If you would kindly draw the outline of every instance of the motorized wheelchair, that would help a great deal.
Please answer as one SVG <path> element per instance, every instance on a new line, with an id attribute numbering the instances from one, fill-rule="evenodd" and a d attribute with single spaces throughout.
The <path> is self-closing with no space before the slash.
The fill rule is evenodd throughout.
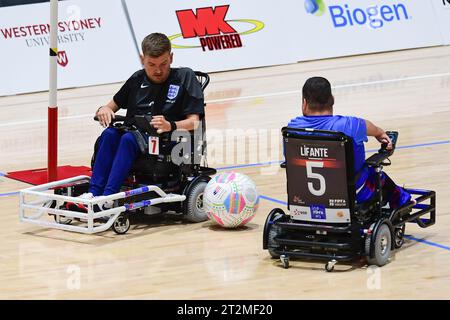
<path id="1" fill-rule="evenodd" d="M 288 215 L 280 208 L 273 209 L 266 219 L 263 235 L 263 249 L 267 249 L 272 258 L 280 259 L 284 268 L 289 268 L 289 258 L 295 258 L 327 261 L 325 265 L 326 271 L 332 271 L 336 263 L 342 261 L 352 262 L 366 257 L 368 264 L 382 266 L 387 263 L 392 250 L 400 248 L 404 244 L 405 225 L 409 222 L 416 223 L 423 228 L 434 225 L 436 217 L 436 199 L 434 191 L 414 189 L 406 189 L 412 196 L 413 200 L 401 207 L 394 209 L 388 207 L 383 196 L 381 174 L 384 166 L 390 165 L 389 157 L 394 153 L 398 132 L 388 132 L 395 147 L 388 151 L 385 144 L 373 155 L 366 160 L 366 165 L 374 168 L 377 174 L 375 195 L 367 202 L 357 204 L 355 186 L 357 178 L 354 171 L 353 139 L 340 132 L 283 127 L 282 132 L 286 160 L 281 166 L 286 169 L 288 202 Z M 428 218 L 423 218 L 424 214 L 429 214 Z"/>
<path id="2" fill-rule="evenodd" d="M 97 197 L 92 200 L 84 200 L 76 197 L 88 191 L 90 177 L 81 176 L 26 189 L 21 191 L 21 220 L 61 229 L 86 233 L 92 233 L 105 231 L 111 227 L 118 234 L 125 234 L 130 229 L 130 214 L 143 213 L 149 215 L 168 213 L 181 216 L 191 222 L 199 222 L 207 220 L 207 216 L 203 209 L 203 192 L 212 175 L 216 173 L 215 169 L 208 167 L 206 157 L 206 120 L 202 118 L 200 125 L 201 129 L 182 133 L 174 142 L 170 133 L 157 134 L 155 129 L 149 125 L 149 119 L 144 116 L 136 116 L 133 125 L 125 125 L 125 117 L 116 115 L 110 126 L 114 127 L 118 130 L 134 131 L 139 130 L 146 133 L 153 141 L 157 141 L 158 148 L 153 150 L 152 154 L 141 154 L 136 160 L 128 178 L 124 183 L 120 192 L 110 196 Z M 83 203 L 89 212 L 83 213 L 67 210 L 67 202 Z M 183 160 L 179 165 L 174 164 L 171 157 L 172 149 L 176 144 L 181 145 L 179 157 Z M 196 71 L 196 75 L 204 91 L 209 82 L 208 74 Z M 100 211 L 94 209 L 107 200 L 114 200 L 114 205 L 112 209 Z M 38 220 L 45 211 L 55 219 L 54 223 Z M 95 143 L 91 164 L 93 168 L 99 143 L 100 136 Z M 26 195 L 38 196 L 39 200 L 32 202 L 24 200 Z M 38 214 L 26 217 L 24 209 L 33 209 Z M 48 190 L 53 190 L 55 194 L 49 195 Z"/>

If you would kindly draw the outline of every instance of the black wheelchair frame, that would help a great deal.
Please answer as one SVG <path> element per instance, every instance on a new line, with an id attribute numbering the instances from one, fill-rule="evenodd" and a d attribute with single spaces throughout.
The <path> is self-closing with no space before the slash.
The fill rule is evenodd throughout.
<path id="1" fill-rule="evenodd" d="M 325 271 L 332 271 L 336 263 L 342 261 L 351 262 L 365 256 L 369 265 L 375 265 L 382 266 L 389 261 L 391 250 L 401 248 L 404 242 L 405 225 L 409 222 L 417 223 L 420 227 L 425 228 L 434 224 L 436 219 L 436 196 L 434 191 L 415 189 L 405 189 L 415 198 L 415 202 L 411 202 L 397 209 L 384 208 L 381 177 L 383 166 L 388 166 L 391 162 L 385 162 L 392 155 L 394 150 L 388 152 L 382 147 L 379 152 L 373 155 L 366 160 L 367 165 L 374 168 L 377 173 L 376 195 L 367 203 L 360 205 L 356 203 L 356 192 L 355 188 L 356 178 L 354 171 L 353 148 L 353 139 L 341 133 L 329 131 L 308 129 L 300 129 L 284 127 L 282 131 L 285 148 L 291 139 L 300 139 L 319 144 L 325 142 L 337 143 L 345 147 L 345 152 L 347 184 L 348 208 L 350 212 L 350 221 L 343 223 L 331 223 L 312 221 L 298 221 L 278 207 L 269 213 L 265 223 L 263 235 L 263 249 L 267 249 L 272 258 L 280 259 L 284 268 L 289 268 L 289 257 L 317 260 L 326 260 Z M 291 207 L 289 191 L 289 186 L 292 182 L 289 178 L 289 166 L 285 163 L 291 159 L 286 158 L 286 162 L 281 165 L 286 171 L 288 190 L 288 211 Z M 430 214 L 429 218 L 420 218 L 426 214 Z M 303 185 L 301 192 L 308 192 Z"/>

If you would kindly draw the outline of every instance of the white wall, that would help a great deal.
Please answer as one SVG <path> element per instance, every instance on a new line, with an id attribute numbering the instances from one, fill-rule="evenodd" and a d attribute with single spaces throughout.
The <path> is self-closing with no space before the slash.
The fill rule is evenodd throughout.
<path id="1" fill-rule="evenodd" d="M 59 3 L 59 40 L 58 51 L 66 51 L 67 65 L 58 67 L 58 88 L 65 88 L 110 83 L 124 81 L 136 70 L 140 67 L 137 50 L 123 10 L 121 0 L 73 0 Z M 49 58 L 49 26 L 49 3 L 38 4 L 10 7 L 0 9 L 0 96 L 21 93 L 48 90 Z"/>
<path id="2" fill-rule="evenodd" d="M 450 45 L 450 0 L 432 0 L 437 20 L 436 19 L 439 30 L 443 39 L 443 44 Z"/>
<path id="3" fill-rule="evenodd" d="M 68 64 L 59 68 L 58 88 L 63 88 L 112 83 L 126 80 L 133 72 L 142 68 L 138 57 L 141 40 L 150 32 L 162 32 L 171 37 L 174 55 L 174 66 L 186 66 L 208 72 L 284 64 L 301 61 L 368 53 L 450 44 L 450 3 L 445 0 L 282 0 L 275 5 L 273 0 L 217 1 L 196 0 L 192 1 L 166 0 L 155 5 L 154 1 L 131 0 L 72 0 L 60 2 L 60 38 L 59 51 L 67 54 Z M 49 3 L 0 8 L 0 96 L 48 90 L 48 60 L 49 50 L 48 39 Z M 217 41 L 216 46 L 225 44 L 228 38 L 231 42 L 225 45 L 233 48 L 211 50 L 212 41 Z M 320 4 L 314 13 L 314 2 Z M 76 30 L 79 25 L 83 21 L 83 28 Z M 127 19 L 127 10 L 131 21 L 131 26 Z M 65 23 L 72 23 L 70 31 Z"/>

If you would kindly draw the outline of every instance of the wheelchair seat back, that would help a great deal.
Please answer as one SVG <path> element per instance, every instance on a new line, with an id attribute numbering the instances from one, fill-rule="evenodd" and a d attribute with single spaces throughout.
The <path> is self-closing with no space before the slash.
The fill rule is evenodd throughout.
<path id="1" fill-rule="evenodd" d="M 353 161 L 353 140 L 342 133 L 329 131 L 306 129 L 298 129 L 286 127 L 282 129 L 286 162 L 288 203 L 291 219 L 307 223 L 330 224 L 350 224 L 355 205 L 355 179 Z"/>
<path id="2" fill-rule="evenodd" d="M 142 177 L 146 180 L 150 179 L 155 182 L 168 181 L 179 178 L 181 173 L 180 164 L 176 165 L 177 161 L 174 162 L 172 158 L 172 148 L 177 144 L 187 139 L 177 156 L 182 160 L 185 166 L 192 167 L 196 165 L 200 165 L 202 161 L 206 161 L 206 124 L 205 117 L 201 117 L 199 126 L 197 130 L 193 130 L 188 133 L 181 132 L 175 141 L 172 141 L 171 134 L 166 134 L 159 135 L 159 155 L 143 154 L 139 155 L 133 166 L 132 172 L 138 176 Z M 200 71 L 195 71 L 195 75 L 201 86 L 203 92 L 210 82 L 210 78 L 208 74 Z M 142 117 L 140 122 L 136 122 L 137 127 L 142 131 L 155 135 L 157 131 L 148 126 L 148 119 Z"/>
<path id="3" fill-rule="evenodd" d="M 198 129 L 187 132 L 178 131 L 179 135 L 175 137 L 170 133 L 157 134 L 155 129 L 148 124 L 152 116 L 136 116 L 132 124 L 126 124 L 126 116 L 116 115 L 114 127 L 120 130 L 125 130 L 134 133 L 141 151 L 134 163 L 130 173 L 131 176 L 135 176 L 144 181 L 148 184 L 153 182 L 157 183 L 170 181 L 179 180 L 182 173 L 189 175 L 198 173 L 200 168 L 204 174 L 210 175 L 215 173 L 215 169 L 206 170 L 208 166 L 206 156 L 206 125 L 205 116 L 201 117 Z M 200 84 L 202 91 L 208 86 L 210 79 L 208 74 L 199 71 L 195 71 L 196 77 Z M 150 145 L 149 136 L 157 137 L 158 151 L 150 153 Z M 95 143 L 93 155 L 91 159 L 91 166 L 93 169 L 96 158 L 96 154 L 99 148 L 100 136 Z M 172 150 L 177 143 L 181 148 L 177 149 L 174 154 L 179 160 L 172 159 Z M 99 120 L 95 116 L 94 120 Z M 205 167 L 201 167 L 202 162 Z M 171 140 L 176 137 L 175 141 Z"/>

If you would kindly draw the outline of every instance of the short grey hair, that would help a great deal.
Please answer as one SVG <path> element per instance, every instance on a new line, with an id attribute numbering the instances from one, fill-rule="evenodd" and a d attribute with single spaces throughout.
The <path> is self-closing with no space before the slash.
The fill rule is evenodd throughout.
<path id="1" fill-rule="evenodd" d="M 159 33 L 151 33 L 143 39 L 142 44 L 142 51 L 144 56 L 156 57 L 160 56 L 166 52 L 171 52 L 171 42 L 165 34 Z"/>

